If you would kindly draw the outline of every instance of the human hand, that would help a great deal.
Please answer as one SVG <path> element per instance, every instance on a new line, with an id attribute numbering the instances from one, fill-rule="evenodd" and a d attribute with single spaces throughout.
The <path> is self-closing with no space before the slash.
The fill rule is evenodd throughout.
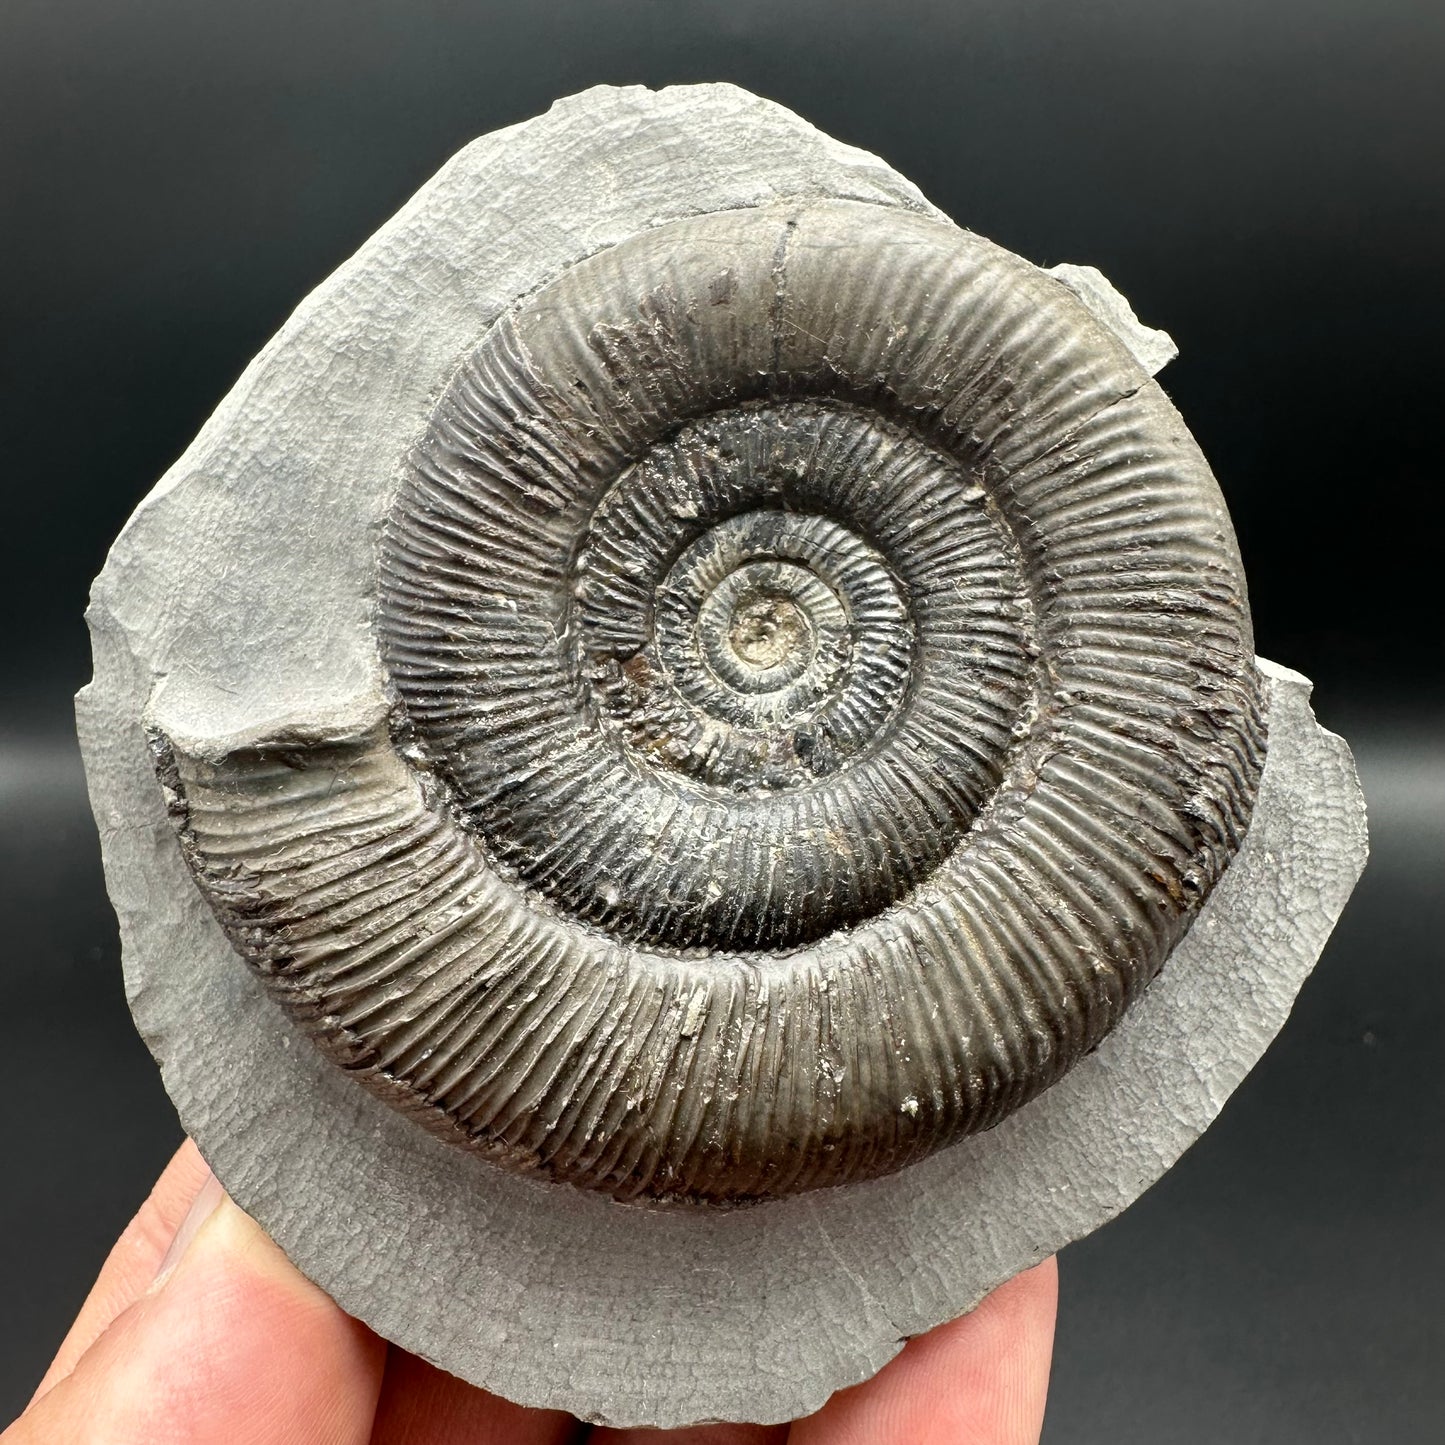
<path id="1" fill-rule="evenodd" d="M 591 1429 L 562 1412 L 524 1409 L 474 1388 L 383 1341 L 297 1272 L 274 1243 L 227 1197 L 189 1141 L 180 1149 L 114 1250 L 26 1412 L 0 1436 L 0 1445 L 559 1445 L 584 1440 L 601 1445 L 953 1445 L 1037 1445 L 1042 1422 L 1056 1308 L 1056 1269 L 1052 1259 L 1001 1287 L 972 1313 L 910 1342 L 874 1379 L 836 1394 L 819 1412 L 786 1426 L 713 1425 L 674 1431 Z"/>

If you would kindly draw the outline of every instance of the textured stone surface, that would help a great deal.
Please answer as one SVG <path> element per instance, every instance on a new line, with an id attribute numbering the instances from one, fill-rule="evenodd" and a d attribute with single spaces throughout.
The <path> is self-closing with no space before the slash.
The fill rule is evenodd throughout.
<path id="1" fill-rule="evenodd" d="M 504 306 L 571 263 L 638 230 L 676 217 L 791 197 L 836 196 L 936 215 L 882 163 L 830 141 L 785 112 L 726 86 L 592 92 L 467 148 L 352 260 L 311 296 L 253 365 L 119 539 L 93 596 L 96 677 L 77 708 L 110 889 L 121 921 L 131 1005 L 185 1123 L 229 1189 L 310 1276 L 387 1337 L 507 1397 L 619 1424 L 790 1418 L 879 1368 L 906 1338 L 969 1308 L 991 1287 L 1125 1208 L 1202 1131 L 1281 1025 L 1364 860 L 1363 814 L 1347 750 L 1310 719 L 1303 679 L 1265 665 L 1271 743 L 1247 844 L 1161 976 L 1104 1044 L 1050 1090 L 994 1129 L 884 1179 L 730 1212 L 642 1208 L 503 1172 L 432 1138 L 323 1060 L 239 962 L 187 874 L 158 789 L 141 715 L 163 716 L 168 734 L 236 746 L 298 716 L 352 726 L 381 693 L 372 624 L 376 533 L 406 447 L 422 430 L 438 385 Z M 289 550 L 285 587 L 275 585 L 278 536 Z"/>

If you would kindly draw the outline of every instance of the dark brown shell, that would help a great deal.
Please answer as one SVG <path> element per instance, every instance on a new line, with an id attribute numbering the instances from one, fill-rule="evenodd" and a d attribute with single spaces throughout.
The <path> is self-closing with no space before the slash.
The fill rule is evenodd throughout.
<path id="1" fill-rule="evenodd" d="M 161 744 L 189 860 L 230 938 L 328 1054 L 430 1127 L 502 1164 L 626 1197 L 748 1201 L 879 1175 L 997 1122 L 1046 1087 L 1103 1038 L 1164 963 L 1242 840 L 1264 746 L 1244 584 L 1225 508 L 1205 462 L 1160 390 L 1063 285 L 981 239 L 913 213 L 843 201 L 788 204 L 673 221 L 581 262 L 499 321 L 458 369 L 404 472 L 380 550 L 377 632 L 397 706 L 390 724 L 344 736 L 274 739 L 211 761 Z"/>

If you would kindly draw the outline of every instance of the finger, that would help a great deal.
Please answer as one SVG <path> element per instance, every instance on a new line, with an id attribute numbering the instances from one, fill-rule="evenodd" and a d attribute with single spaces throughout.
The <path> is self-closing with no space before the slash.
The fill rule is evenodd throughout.
<path id="1" fill-rule="evenodd" d="M 36 1400 L 73 1369 L 78 1360 L 113 1320 L 150 1286 L 169 1245 L 210 1173 L 194 1144 L 188 1139 L 171 1159 L 147 1199 L 110 1252 L 95 1283 L 35 1393 Z"/>
<path id="2" fill-rule="evenodd" d="M 768 1426 L 716 1424 L 666 1431 L 598 1428 L 588 1437 L 589 1445 L 638 1445 L 778 1445 L 789 1440 L 789 1426 Z"/>
<path id="3" fill-rule="evenodd" d="M 215 1209 L 199 1227 L 166 1279 L 125 1308 L 63 1378 L 3 1435 L 3 1445 L 94 1445 L 104 1442 L 149 1442 L 164 1445 L 364 1445 L 370 1434 L 386 1346 L 298 1273 L 259 1228 L 217 1188 Z"/>
<path id="4" fill-rule="evenodd" d="M 393 1347 L 389 1352 L 375 1416 L 371 1445 L 539 1445 L 558 1445 L 582 1438 L 583 1429 L 573 1417 L 560 1411 L 530 1410 L 510 1403 L 471 1386 L 412 1355 Z"/>
<path id="5" fill-rule="evenodd" d="M 1043 1421 L 1057 1301 L 1057 1270 L 1052 1259 L 1002 1285 L 970 1314 L 915 1339 L 871 1381 L 836 1394 L 820 1411 L 793 1426 L 789 1445 L 949 1445 L 1037 1445 Z"/>

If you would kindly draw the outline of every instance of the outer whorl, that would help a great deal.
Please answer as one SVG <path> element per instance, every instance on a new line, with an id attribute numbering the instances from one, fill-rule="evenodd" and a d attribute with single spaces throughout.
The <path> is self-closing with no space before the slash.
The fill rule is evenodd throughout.
<path id="1" fill-rule="evenodd" d="M 396 707 L 372 729 L 290 731 L 220 756 L 157 739 L 189 863 L 233 943 L 330 1056 L 429 1127 L 499 1163 L 625 1197 L 745 1201 L 883 1174 L 996 1122 L 1053 1082 L 1106 1034 L 1159 970 L 1241 842 L 1258 780 L 1263 741 L 1244 584 L 1224 506 L 1204 460 L 1160 390 L 1065 286 L 977 237 L 905 211 L 833 200 L 708 214 L 656 227 L 572 267 L 501 319 L 462 362 L 405 467 L 381 544 L 376 627 Z"/>

